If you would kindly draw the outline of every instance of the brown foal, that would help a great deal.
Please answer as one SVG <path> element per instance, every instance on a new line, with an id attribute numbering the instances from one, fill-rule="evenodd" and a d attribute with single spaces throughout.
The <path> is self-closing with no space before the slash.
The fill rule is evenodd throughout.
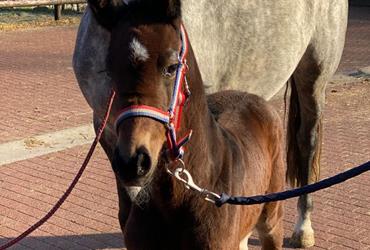
<path id="1" fill-rule="evenodd" d="M 165 127 L 157 121 L 143 117 L 134 117 L 124 121 L 117 128 L 118 137 L 115 152 L 108 152 L 116 175 L 120 204 L 120 220 L 127 249 L 247 249 L 247 243 L 253 229 L 257 230 L 263 249 L 281 249 L 283 241 L 283 207 L 281 202 L 268 203 L 263 205 L 243 206 L 225 206 L 218 208 L 202 199 L 198 194 L 185 189 L 183 185 L 168 174 L 165 169 L 174 169 L 177 163 L 169 161 L 165 156 L 166 148 Z M 189 70 L 186 76 L 192 95 L 183 110 L 181 125 L 178 132 L 180 136 L 193 129 L 193 135 L 186 147 L 184 163 L 198 185 L 214 192 L 246 196 L 281 191 L 285 185 L 285 171 L 282 154 L 282 124 L 276 111 L 261 98 L 247 93 L 235 91 L 223 91 L 206 97 L 202 80 L 193 51 L 190 46 L 187 62 Z M 107 70 L 113 82 L 117 96 L 113 110 L 116 114 L 126 107 L 134 105 L 145 105 L 164 110 L 168 108 L 172 93 L 180 46 L 181 5 L 180 1 L 172 0 L 143 1 L 135 1 L 122 8 L 123 16 L 111 29 L 111 39 L 107 61 Z M 111 142 L 102 140 L 103 147 Z"/>

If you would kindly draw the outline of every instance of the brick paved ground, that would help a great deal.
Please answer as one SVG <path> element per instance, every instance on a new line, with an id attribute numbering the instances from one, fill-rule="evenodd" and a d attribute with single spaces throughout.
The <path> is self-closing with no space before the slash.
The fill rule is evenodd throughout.
<path id="1" fill-rule="evenodd" d="M 0 33 L 0 74 L 1 94 L 0 117 L 7 117 L 0 120 L 0 143 L 46 132 L 55 131 L 88 123 L 91 116 L 91 112 L 86 103 L 82 98 L 73 74 L 71 57 L 75 43 L 76 27 L 71 28 L 46 28 L 26 31 L 4 32 Z"/>
<path id="2" fill-rule="evenodd" d="M 91 112 L 81 96 L 71 70 L 71 55 L 75 38 L 76 28 L 45 28 L 35 30 L 0 33 L 0 85 L 2 92 L 0 102 L 0 143 L 60 129 L 82 125 L 90 121 Z M 117 219 L 117 202 L 114 179 L 104 153 L 99 149 L 75 191 L 61 209 L 50 221 L 13 249 L 119 249 L 124 248 Z M 0 244 L 17 235 L 45 214 L 66 188 L 83 159 L 88 146 L 83 146 L 7 165 L 0 166 Z M 327 103 L 324 122 L 325 126 L 322 165 L 322 176 L 326 177 L 368 160 L 370 148 L 370 101 L 368 97 L 370 81 L 357 80 L 353 82 L 341 85 L 330 85 L 327 91 Z M 327 190 L 314 194 L 315 210 L 313 219 L 317 243 L 313 249 L 370 249 L 370 172 L 353 180 Z M 350 72 L 362 67 L 370 65 L 369 50 L 370 30 L 362 27 L 369 27 L 370 19 L 361 10 L 357 9 L 351 16 L 347 43 L 340 69 L 341 72 Z M 286 239 L 290 236 L 295 218 L 295 201 L 288 201 L 286 205 L 285 221 Z M 251 249 L 259 249 L 259 242 L 253 237 L 251 241 Z"/>

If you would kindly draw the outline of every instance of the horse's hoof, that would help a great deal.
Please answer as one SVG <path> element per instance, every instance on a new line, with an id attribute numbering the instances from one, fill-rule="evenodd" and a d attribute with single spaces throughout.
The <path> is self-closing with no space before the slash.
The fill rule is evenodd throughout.
<path id="1" fill-rule="evenodd" d="M 292 247 L 297 248 L 308 248 L 314 246 L 315 242 L 313 229 L 312 231 L 306 232 L 304 231 L 294 232 L 289 242 Z"/>

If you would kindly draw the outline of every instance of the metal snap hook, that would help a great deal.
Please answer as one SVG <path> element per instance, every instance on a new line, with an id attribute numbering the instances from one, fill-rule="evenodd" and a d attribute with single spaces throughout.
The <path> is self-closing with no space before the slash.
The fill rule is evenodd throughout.
<path id="1" fill-rule="evenodd" d="M 195 184 L 193 179 L 189 171 L 185 169 L 185 165 L 184 162 L 179 160 L 182 165 L 183 163 L 183 168 L 178 168 L 173 172 L 168 169 L 167 170 L 168 173 L 184 184 L 187 189 L 198 192 L 204 197 L 204 199 L 210 202 L 215 203 L 215 201 L 220 199 L 219 195 L 213 192 L 211 192 L 206 189 L 202 188 Z"/>

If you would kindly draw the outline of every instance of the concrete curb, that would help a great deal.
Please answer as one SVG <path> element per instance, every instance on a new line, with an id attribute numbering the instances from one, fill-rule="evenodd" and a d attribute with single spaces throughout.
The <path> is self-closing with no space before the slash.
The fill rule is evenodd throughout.
<path id="1" fill-rule="evenodd" d="M 70 128 L 54 132 L 26 138 L 19 140 L 8 142 L 9 143 L 0 144 L 0 166 L 11 163 L 36 157 L 51 153 L 60 151 L 82 145 L 87 144 L 92 142 L 95 136 L 95 134 L 92 125 L 88 125 L 80 126 L 81 127 Z"/>

